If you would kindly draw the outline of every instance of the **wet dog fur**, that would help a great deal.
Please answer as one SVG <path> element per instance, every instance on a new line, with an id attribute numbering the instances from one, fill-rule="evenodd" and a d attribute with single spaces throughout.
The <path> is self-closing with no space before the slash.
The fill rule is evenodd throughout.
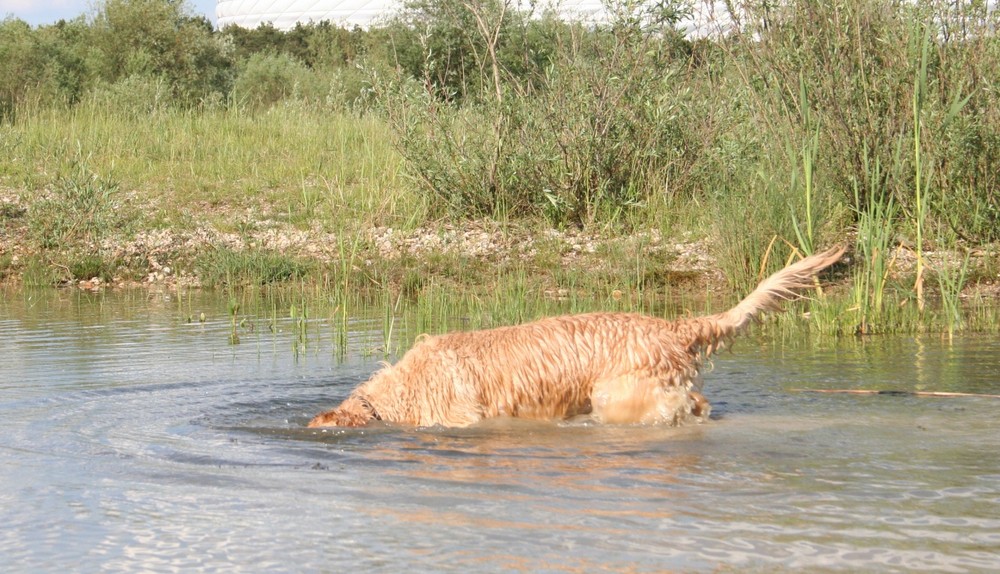
<path id="1" fill-rule="evenodd" d="M 669 321 L 639 314 L 617 313 L 594 313 L 551 317 L 522 325 L 423 337 L 394 365 L 387 365 L 355 389 L 338 407 L 313 417 L 309 427 L 362 426 L 374 420 L 417 426 L 467 426 L 491 417 L 519 417 L 560 420 L 584 414 L 601 423 L 679 424 L 706 419 L 711 406 L 701 393 L 700 370 L 704 359 L 730 342 L 761 312 L 778 310 L 782 302 L 798 297 L 795 292 L 815 285 L 814 275 L 841 259 L 845 249 L 834 248 L 795 262 L 761 282 L 756 289 L 733 308 L 720 314 Z"/>

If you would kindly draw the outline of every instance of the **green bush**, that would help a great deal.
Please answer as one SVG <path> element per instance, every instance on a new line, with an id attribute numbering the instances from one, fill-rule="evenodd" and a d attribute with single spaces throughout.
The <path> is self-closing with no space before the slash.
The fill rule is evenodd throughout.
<path id="1" fill-rule="evenodd" d="M 547 38 L 554 50 L 546 56 L 545 72 L 516 76 L 501 55 L 504 37 L 491 35 L 490 30 L 507 30 L 494 4 L 442 11 L 452 30 L 463 30 L 453 42 L 471 47 L 469 26 L 481 26 L 477 47 L 469 50 L 475 61 L 444 70 L 438 65 L 424 64 L 422 82 L 401 73 L 375 82 L 382 108 L 396 131 L 398 147 L 414 179 L 451 211 L 460 215 L 515 216 L 543 215 L 558 225 L 587 225 L 643 206 L 650 195 L 664 191 L 665 183 L 689 154 L 674 95 L 677 68 L 684 64 L 685 44 L 673 29 L 674 21 L 652 25 L 637 8 L 623 11 L 610 27 L 593 30 L 548 19 L 527 23 L 523 15 L 510 14 L 512 35 L 534 30 L 532 37 Z M 458 18 L 454 10 L 465 9 L 466 19 Z M 530 48 L 522 59 L 538 56 Z M 426 46 L 427 58 L 435 57 L 434 50 Z M 422 15 L 433 14 L 424 3 Z M 505 55 L 516 62 L 511 49 Z"/>
<path id="2" fill-rule="evenodd" d="M 797 153 L 805 141 L 817 134 L 816 177 L 821 201 L 852 206 L 855 187 L 863 205 L 868 205 L 868 196 L 888 190 L 908 220 L 916 217 L 914 201 L 915 172 L 920 169 L 929 183 L 930 217 L 938 224 L 950 223 L 966 238 L 979 241 L 996 239 L 998 207 L 994 171 L 984 167 L 994 162 L 998 152 L 995 126 L 1000 118 L 1000 96 L 995 79 L 1000 77 L 1000 37 L 996 32 L 996 16 L 980 4 L 967 4 L 953 10 L 934 3 L 901 4 L 887 0 L 844 0 L 827 3 L 798 2 L 780 6 L 754 5 L 747 8 L 729 42 L 718 42 L 717 63 L 700 91 L 720 107 L 737 101 L 747 111 L 718 129 L 727 141 L 750 139 L 763 154 L 749 156 L 750 166 L 771 173 L 795 173 Z M 913 148 L 916 128 L 913 96 L 921 85 L 918 115 L 921 133 L 919 162 Z M 880 166 L 878 179 L 869 176 L 873 165 Z M 728 166 L 720 165 L 708 171 L 717 171 Z M 925 44 L 929 55 L 921 57 Z"/>
<path id="3" fill-rule="evenodd" d="M 303 64 L 284 54 L 262 54 L 258 53 L 250 56 L 241 66 L 233 87 L 232 96 L 236 102 L 255 108 L 266 108 L 286 99 L 302 99 L 308 101 L 323 101 L 329 88 L 322 83 L 319 77 L 308 70 Z"/>
<path id="4" fill-rule="evenodd" d="M 155 113 L 161 112 L 171 107 L 173 100 L 167 79 L 160 77 L 136 74 L 121 79 L 111 84 L 99 84 L 92 89 L 89 99 L 89 105 L 115 110 L 119 114 L 134 118 L 143 118 Z"/>
<path id="5" fill-rule="evenodd" d="M 227 55 L 225 46 L 214 34 L 211 23 L 203 17 L 191 15 L 187 2 L 174 0 L 104 0 L 98 4 L 92 28 L 95 65 L 102 79 L 110 83 L 135 75 L 164 78 L 178 104 L 187 105 L 194 104 L 216 92 L 227 93 L 229 88 L 232 61 Z"/>
<path id="6" fill-rule="evenodd" d="M 349 65 L 367 52 L 366 39 L 372 35 L 359 28 L 347 29 L 327 21 L 317 23 L 297 24 L 293 29 L 286 32 L 278 30 L 269 23 L 264 23 L 253 30 L 234 25 L 229 25 L 221 31 L 221 36 L 232 48 L 234 58 L 238 61 L 246 60 L 255 54 L 284 54 L 301 62 L 312 70 L 324 70 L 344 67 Z"/>
<path id="7" fill-rule="evenodd" d="M 28 103 L 37 106 L 71 104 L 76 103 L 95 77 L 88 63 L 90 30 L 84 20 L 80 18 L 69 22 L 63 21 L 55 25 L 42 27 L 35 30 L 22 21 L 9 19 L 0 21 L 0 120 L 11 119 L 18 105 Z"/>

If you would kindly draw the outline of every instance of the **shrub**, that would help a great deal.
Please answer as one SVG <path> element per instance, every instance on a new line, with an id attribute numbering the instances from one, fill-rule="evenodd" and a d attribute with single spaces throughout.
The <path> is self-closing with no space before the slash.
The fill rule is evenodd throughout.
<path id="1" fill-rule="evenodd" d="M 327 87 L 301 63 L 284 54 L 273 54 L 259 53 L 253 55 L 239 66 L 240 70 L 233 87 L 232 96 L 236 101 L 257 108 L 267 108 L 287 98 L 302 99 L 322 102 L 327 94 Z"/>
<path id="2" fill-rule="evenodd" d="M 211 23 L 203 17 L 191 15 L 186 2 L 170 0 L 102 0 L 97 7 L 93 28 L 94 59 L 101 76 L 106 82 L 114 83 L 123 78 L 138 75 L 165 79 L 177 102 L 185 105 L 197 103 L 214 92 L 228 93 L 231 63 L 224 46 L 214 35 Z"/>
<path id="3" fill-rule="evenodd" d="M 515 14 L 510 16 L 516 35 L 548 38 L 554 47 L 544 72 L 518 77 L 501 57 L 500 47 L 510 45 L 503 35 L 506 13 L 489 4 L 465 9 L 470 20 L 456 40 L 460 45 L 469 41 L 469 26 L 479 26 L 480 33 L 472 72 L 443 72 L 438 65 L 425 64 L 422 83 L 399 74 L 374 81 L 383 109 L 397 133 L 397 145 L 416 181 L 451 211 L 462 215 L 515 216 L 544 215 L 558 225 L 585 225 L 641 207 L 652 194 L 663 192 L 672 170 L 685 160 L 685 134 L 676 112 L 674 72 L 686 47 L 672 27 L 676 22 L 653 22 L 637 8 L 626 6 L 612 25 L 593 30 L 552 20 L 528 21 Z M 444 11 L 449 23 L 458 18 L 453 11 Z M 455 74 L 464 78 L 457 87 Z M 525 57 L 538 55 L 528 50 Z M 435 54 L 428 48 L 427 59 Z"/>
<path id="4" fill-rule="evenodd" d="M 88 104 L 101 108 L 114 110 L 121 115 L 133 118 L 143 118 L 156 113 L 161 112 L 171 107 L 173 100 L 167 80 L 161 77 L 136 74 L 121 79 L 111 84 L 100 83 L 91 92 Z"/>
<path id="5" fill-rule="evenodd" d="M 64 21 L 34 30 L 22 21 L 7 19 L 0 21 L 0 120 L 11 119 L 18 106 L 23 104 L 42 105 L 56 105 L 76 102 L 92 81 L 94 75 L 87 62 L 89 30 L 84 20 L 80 18 L 69 22 Z"/>
<path id="6" fill-rule="evenodd" d="M 703 92 L 720 105 L 738 100 L 749 109 L 740 120 L 722 129 L 738 138 L 752 133 L 766 156 L 767 171 L 793 173 L 795 152 L 815 132 L 818 136 L 816 175 L 824 201 L 853 205 L 856 186 L 861 204 L 868 205 L 868 196 L 887 189 L 903 212 L 914 219 L 914 179 L 917 168 L 931 181 L 931 214 L 940 223 L 951 221 L 969 238 L 993 238 L 998 207 L 993 170 L 983 169 L 998 156 L 995 125 L 1000 118 L 1000 92 L 979 79 L 1000 77 L 1000 38 L 996 33 L 996 16 L 975 2 L 952 10 L 933 3 L 899 3 L 886 0 L 850 0 L 834 2 L 745 5 L 731 20 L 740 23 L 720 45 L 720 74 L 709 82 Z M 918 120 L 921 130 L 919 163 L 912 149 Z M 914 116 L 914 92 L 920 89 L 919 113 Z M 878 180 L 866 172 L 873 165 L 881 166 Z"/>

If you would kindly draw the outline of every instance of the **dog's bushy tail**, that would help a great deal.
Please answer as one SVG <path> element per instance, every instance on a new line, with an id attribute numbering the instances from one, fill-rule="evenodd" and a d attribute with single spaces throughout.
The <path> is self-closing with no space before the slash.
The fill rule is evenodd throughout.
<path id="1" fill-rule="evenodd" d="M 814 286 L 814 278 L 816 274 L 840 260 L 846 250 L 842 245 L 805 258 L 784 268 L 765 279 L 746 297 L 731 309 L 723 313 L 690 320 L 693 324 L 692 336 L 689 342 L 693 351 L 711 354 L 745 329 L 760 312 L 780 310 L 782 303 L 799 298 L 799 291 Z"/>

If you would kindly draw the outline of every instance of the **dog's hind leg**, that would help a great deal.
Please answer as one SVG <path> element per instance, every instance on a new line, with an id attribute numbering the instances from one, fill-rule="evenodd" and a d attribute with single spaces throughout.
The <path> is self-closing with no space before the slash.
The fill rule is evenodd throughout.
<path id="1" fill-rule="evenodd" d="M 594 419 L 604 423 L 615 424 L 660 424 L 675 425 L 682 424 L 692 419 L 703 420 L 708 417 L 711 406 L 701 393 L 682 386 L 667 384 L 655 377 L 642 377 L 635 375 L 625 375 L 597 381 L 591 394 L 592 414 Z"/>

